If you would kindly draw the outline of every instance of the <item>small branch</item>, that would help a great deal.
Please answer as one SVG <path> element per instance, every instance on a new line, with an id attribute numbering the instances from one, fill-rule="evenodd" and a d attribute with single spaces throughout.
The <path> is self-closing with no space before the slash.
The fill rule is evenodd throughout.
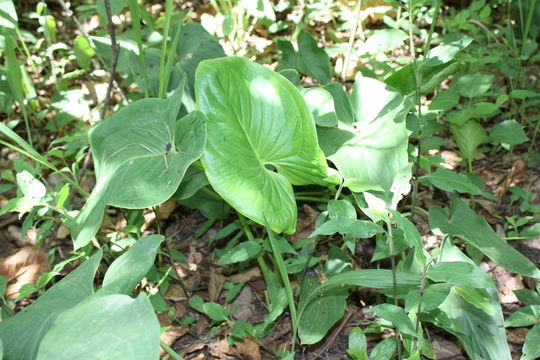
<path id="1" fill-rule="evenodd" d="M 73 12 L 68 5 L 64 0 L 56 0 L 57 2 L 63 9 L 66 13 L 72 20 L 83 37 L 91 44 L 93 48 L 95 48 L 94 43 L 92 39 L 84 29 Z M 125 103 L 129 102 L 126 95 L 120 86 L 118 82 L 114 79 L 114 85 L 116 88 L 116 90 L 120 95 Z M 99 55 L 97 55 L 97 58 L 103 68 L 107 67 L 105 60 Z"/>
<path id="2" fill-rule="evenodd" d="M 109 81 L 106 94 L 102 108 L 100 114 L 102 120 L 105 116 L 107 107 L 109 103 L 115 75 L 118 61 L 119 53 L 119 45 L 116 41 L 116 39 L 110 6 L 110 0 L 104 0 L 104 2 L 107 18 L 108 25 L 107 30 L 111 38 L 111 45 L 113 52 L 112 60 L 112 64 Z"/>
<path id="3" fill-rule="evenodd" d="M 346 77 L 352 51 L 357 30 L 359 26 L 360 20 L 360 15 L 362 7 L 362 0 L 358 0 L 357 7 L 354 20 L 353 29 L 351 29 L 350 37 L 349 37 L 347 53 L 344 59 L 343 67 L 341 76 L 343 81 L 346 81 Z"/>

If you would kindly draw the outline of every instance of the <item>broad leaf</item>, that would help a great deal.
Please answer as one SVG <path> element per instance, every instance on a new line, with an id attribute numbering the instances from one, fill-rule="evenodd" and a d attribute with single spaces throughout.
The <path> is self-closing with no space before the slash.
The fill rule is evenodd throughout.
<path id="1" fill-rule="evenodd" d="M 37 354 L 38 347 L 45 334 L 54 324 L 57 317 L 64 311 L 69 309 L 93 294 L 93 283 L 95 274 L 100 262 L 102 254 L 101 249 L 89 259 L 43 294 L 33 303 L 12 317 L 0 323 L 0 338 L 5 345 L 4 354 L 6 360 L 13 359 L 34 359 Z M 62 341 L 63 346 L 67 344 Z"/>
<path id="2" fill-rule="evenodd" d="M 523 143 L 529 140 L 522 127 L 517 121 L 513 120 L 507 120 L 496 124 L 491 130 L 489 137 L 490 140 L 508 144 L 511 145 L 515 145 Z"/>
<path id="3" fill-rule="evenodd" d="M 438 282 L 448 282 L 454 285 L 459 286 L 477 288 L 493 288 L 495 287 L 492 279 L 488 274 L 475 265 L 467 262 L 456 262 L 440 262 L 431 266 L 427 275 L 429 279 Z"/>
<path id="4" fill-rule="evenodd" d="M 515 312 L 509 317 L 506 319 L 505 324 L 506 327 L 517 327 L 530 326 L 540 322 L 540 305 L 529 305 L 522 308 Z"/>
<path id="5" fill-rule="evenodd" d="M 76 218 L 76 224 L 73 229 L 75 249 L 87 244 L 99 229 L 106 205 L 136 209 L 158 205 L 172 196 L 178 187 L 188 166 L 201 155 L 205 142 L 205 131 L 204 116 L 199 112 L 193 112 L 176 122 L 176 118 L 180 107 L 181 87 L 168 100 L 154 99 L 145 99 L 134 102 L 116 113 L 95 128 L 90 134 L 90 143 L 93 153 L 97 183 L 85 206 Z"/>
<path id="6" fill-rule="evenodd" d="M 328 127 L 332 127 L 338 124 L 333 97 L 328 91 L 323 88 L 309 88 L 302 91 L 303 96 L 308 106 L 312 112 L 315 122 L 319 126 Z"/>
<path id="7" fill-rule="evenodd" d="M 488 139 L 485 129 L 479 123 L 474 120 L 470 120 L 462 126 L 450 125 L 450 129 L 455 140 L 459 147 L 461 153 L 464 158 L 470 163 L 474 157 L 477 147 L 483 143 Z"/>
<path id="8" fill-rule="evenodd" d="M 81 358 L 88 359 L 157 359 L 159 354 L 160 332 L 160 326 L 151 304 L 145 294 L 140 294 L 136 299 L 123 295 L 96 296 L 62 313 L 58 318 L 55 324 L 43 339 L 38 352 L 37 360 L 59 359 L 72 359 L 75 353 Z"/>
<path id="9" fill-rule="evenodd" d="M 310 236 L 310 238 L 320 235 L 332 235 L 339 232 L 341 235 L 350 234 L 358 238 L 369 238 L 373 236 L 377 233 L 381 233 L 385 230 L 378 225 L 370 221 L 364 220 L 359 220 L 341 217 L 337 217 L 329 220 L 317 228 Z"/>
<path id="10" fill-rule="evenodd" d="M 365 335 L 363 331 L 360 327 L 356 327 L 352 329 L 349 335 L 348 344 L 347 354 L 354 360 L 368 360 L 367 351 L 367 340 Z"/>
<path id="11" fill-rule="evenodd" d="M 345 122 L 342 118 L 337 128 L 322 128 L 318 129 L 321 146 L 326 155 L 336 166 L 345 179 L 353 178 L 378 184 L 385 190 L 389 191 L 396 176 L 408 163 L 407 147 L 408 141 L 408 133 L 405 122 L 405 118 L 410 106 L 401 95 L 390 88 L 386 84 L 370 78 L 357 77 L 352 96 L 352 102 L 356 122 Z"/>
<path id="12" fill-rule="evenodd" d="M 314 344 L 322 340 L 332 326 L 343 316 L 348 295 L 348 289 L 345 287 L 336 287 L 322 293 L 315 299 L 308 303 L 299 320 L 298 330 L 298 334 L 302 344 Z M 315 280 L 311 280 L 315 283 L 311 286 L 318 284 Z"/>
<path id="13" fill-rule="evenodd" d="M 262 246 L 258 243 L 253 241 L 247 241 L 241 243 L 234 247 L 228 250 L 223 254 L 219 258 L 218 264 L 229 264 L 236 263 L 249 260 L 257 256 L 261 251 Z"/>
<path id="14" fill-rule="evenodd" d="M 209 182 L 218 194 L 241 213 L 262 225 L 266 216 L 272 231 L 290 233 L 295 231 L 297 210 L 291 185 L 323 184 L 327 166 L 323 153 L 318 147 L 313 118 L 304 100 L 296 88 L 286 79 L 265 67 L 238 57 L 229 57 L 220 59 L 203 61 L 198 67 L 196 77 L 196 92 L 198 107 L 207 115 L 208 129 L 208 141 L 202 160 Z"/>
<path id="15" fill-rule="evenodd" d="M 521 359 L 524 360 L 529 360 L 538 359 L 540 356 L 540 346 L 537 345 L 540 344 L 540 324 L 537 324 L 531 328 L 528 332 L 522 349 L 523 355 Z"/>
<path id="16" fill-rule="evenodd" d="M 309 76 L 320 81 L 324 84 L 328 83 L 331 79 L 331 70 L 330 59 L 324 50 L 318 47 L 315 39 L 308 32 L 301 31 L 298 37 L 298 51 L 295 51 L 294 47 L 289 41 L 282 39 L 277 39 L 277 46 L 282 56 L 279 62 L 279 69 L 294 69 L 301 73 Z"/>
<path id="17" fill-rule="evenodd" d="M 108 269 L 103 280 L 103 286 L 100 292 L 106 294 L 124 294 L 129 295 L 135 287 L 144 277 L 154 263 L 159 246 L 164 239 L 163 235 L 151 235 L 146 237 L 143 237 L 123 254 L 114 261 Z"/>

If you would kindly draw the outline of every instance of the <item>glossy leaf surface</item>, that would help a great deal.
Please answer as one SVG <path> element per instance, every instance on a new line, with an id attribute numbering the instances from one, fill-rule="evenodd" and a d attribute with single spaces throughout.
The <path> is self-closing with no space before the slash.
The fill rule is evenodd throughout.
<path id="1" fill-rule="evenodd" d="M 408 164 L 407 149 L 408 133 L 405 122 L 405 116 L 410 106 L 400 94 L 378 80 L 369 78 L 357 77 L 352 96 L 352 104 L 356 122 L 345 122 L 346 116 L 341 119 L 337 128 L 322 128 L 318 130 L 321 147 L 327 156 L 337 167 L 344 178 L 354 178 L 378 184 L 385 190 L 389 190 L 396 176 Z"/>
<path id="2" fill-rule="evenodd" d="M 208 141 L 202 160 L 209 182 L 219 195 L 244 215 L 262 225 L 266 216 L 272 231 L 290 233 L 295 231 L 297 211 L 291 185 L 323 184 L 327 166 L 323 153 L 318 146 L 313 117 L 299 91 L 286 79 L 265 67 L 238 57 L 230 57 L 203 61 L 197 69 L 196 80 L 196 95 L 199 108 L 207 116 L 208 130 Z"/>
<path id="3" fill-rule="evenodd" d="M 55 324 L 43 339 L 39 349 L 37 360 L 58 359 L 72 359 L 74 353 L 85 359 L 156 359 L 159 354 L 159 343 L 160 329 L 158 321 L 151 304 L 145 294 L 141 294 L 135 299 L 125 295 L 95 296 L 64 312 L 60 315 Z"/>

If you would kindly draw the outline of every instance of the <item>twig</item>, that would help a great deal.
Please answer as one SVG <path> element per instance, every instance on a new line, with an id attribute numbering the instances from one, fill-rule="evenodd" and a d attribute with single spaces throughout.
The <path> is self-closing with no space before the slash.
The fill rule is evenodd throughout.
<path id="1" fill-rule="evenodd" d="M 102 120 L 105 116 L 107 107 L 110 101 L 110 98 L 117 66 L 119 54 L 119 45 L 116 41 L 116 39 L 110 6 L 110 0 L 104 0 L 104 2 L 107 18 L 108 25 L 107 30 L 111 38 L 111 46 L 113 51 L 112 60 L 112 64 L 108 86 L 102 109 L 101 108 L 100 115 Z"/>
<path id="2" fill-rule="evenodd" d="M 95 48 L 94 43 L 92 39 L 84 29 L 73 12 L 68 5 L 64 0 L 56 0 L 57 2 L 63 9 L 72 20 L 83 37 Z M 122 97 L 123 101 L 128 102 L 128 98 L 120 86 L 118 82 L 114 78 L 114 83 L 116 90 L 120 95 Z M 97 58 L 103 68 L 107 67 L 105 60 L 99 55 L 97 55 Z"/>
<path id="3" fill-rule="evenodd" d="M 359 25 L 360 19 L 360 15 L 362 7 L 362 0 L 358 0 L 357 7 L 355 15 L 353 28 L 351 31 L 348 43 L 348 48 L 347 53 L 344 60 L 341 77 L 342 77 L 343 81 L 346 81 L 346 77 L 352 51 L 357 30 Z"/>

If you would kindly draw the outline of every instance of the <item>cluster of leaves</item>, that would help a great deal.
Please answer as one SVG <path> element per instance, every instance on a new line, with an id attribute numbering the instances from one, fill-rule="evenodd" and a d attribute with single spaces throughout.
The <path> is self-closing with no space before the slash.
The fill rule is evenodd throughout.
<path id="1" fill-rule="evenodd" d="M 310 21 L 310 7 L 300 19 L 292 37 L 275 39 L 280 53 L 278 72 L 238 56 L 226 56 L 218 38 L 206 31 L 211 29 L 235 50 L 250 32 L 244 25 L 259 22 L 273 34 L 287 29 L 288 24 L 276 20 L 276 14 L 291 9 L 265 1 L 213 1 L 216 15 L 202 19 L 203 25 L 186 21 L 187 12 L 172 12 L 172 1 L 166 1 L 164 18 L 156 19 L 134 0 L 114 2 L 112 13 L 122 12 L 128 3 L 133 27 L 118 35 L 119 54 L 111 50 L 112 39 L 105 34 L 74 39 L 72 52 L 83 73 L 97 57 L 107 64 L 117 61 L 124 86 L 135 84 L 139 90 L 129 94 L 129 100 L 87 133 L 79 126 L 43 154 L 35 149 L 36 130 L 45 118 L 31 82 L 17 56 L 17 43 L 25 47 L 12 1 L 3 0 L 0 16 L 6 59 L 3 75 L 4 109 L 17 103 L 25 121 L 27 140 L 16 134 L 17 120 L 0 125 L 0 132 L 9 139 L 1 143 L 34 161 L 17 160 L 1 177 L 17 185 L 18 194 L 0 212 L 27 213 L 22 230 L 39 226 L 41 244 L 57 221 L 70 229 L 75 250 L 89 259 L 22 311 L 0 323 L 0 333 L 5 358 L 62 358 L 76 352 L 109 358 L 155 358 L 159 350 L 159 326 L 153 311 L 161 309 L 159 293 L 150 301 L 142 291 L 136 299 L 127 296 L 150 270 L 163 237 L 158 235 L 140 238 L 140 209 L 156 206 L 171 198 L 201 211 L 211 222 L 236 211 L 239 217 L 213 238 L 233 237 L 218 254 L 220 265 L 244 264 L 256 258 L 266 283 L 268 316 L 260 325 L 233 320 L 228 308 L 193 295 L 188 305 L 209 317 L 215 325 L 230 323 L 232 341 L 250 335 L 259 338 L 268 334 L 288 307 L 293 330 L 292 351 L 280 354 L 292 360 L 297 335 L 301 344 L 317 344 L 343 316 L 350 290 L 361 286 L 375 289 L 389 301 L 372 307 L 378 319 L 368 329 L 355 328 L 351 334 L 348 354 L 354 359 L 368 359 L 365 334 L 393 327 L 395 334 L 378 344 L 368 358 L 389 360 L 398 350 L 407 359 L 434 358 L 433 349 L 423 330 L 428 322 L 456 336 L 471 359 L 510 359 L 504 326 L 531 326 L 538 317 L 536 293 L 522 291 L 519 296 L 528 306 L 504 321 L 493 279 L 478 266 L 484 255 L 513 273 L 539 279 L 540 270 L 529 260 L 498 236 L 461 196 L 496 198 L 483 190 L 473 166 L 476 153 L 506 151 L 535 138 L 540 120 L 525 115 L 538 105 L 538 94 L 527 84 L 523 69 L 531 63 L 507 63 L 516 50 L 526 60 L 536 49 L 529 40 L 538 30 L 531 21 L 522 21 L 520 34 L 503 32 L 501 36 L 514 36 L 508 55 L 490 59 L 472 39 L 480 36 L 469 24 L 490 20 L 490 6 L 479 0 L 445 24 L 447 30 L 468 32 L 437 37 L 430 47 L 435 28 L 431 27 L 422 57 L 417 59 L 412 46 L 413 61 L 403 66 L 383 65 L 389 53 L 421 31 L 412 21 L 425 18 L 435 25 L 439 15 L 440 1 L 388 1 L 407 14 L 391 23 L 389 14 L 384 19 L 393 29 L 368 31 L 367 49 L 355 50 L 354 57 L 372 62 L 355 77 L 351 92 L 333 78 L 338 71 L 327 53 L 301 24 Z M 450 206 L 431 206 L 427 212 L 431 231 L 442 239 L 440 247 L 426 252 L 420 232 L 398 205 L 411 191 L 412 175 L 423 170 L 418 184 L 454 194 Z M 90 244 L 98 235 L 107 205 L 132 210 L 126 229 L 128 241 L 115 234 L 109 237 L 113 245 L 133 245 L 108 268 L 101 289 L 94 292 L 92 285 L 102 254 Z M 297 221 L 297 199 L 305 188 L 326 198 L 314 232 L 294 245 L 276 234 L 294 234 Z M 58 99 L 50 105 L 60 110 L 45 127 L 57 131 L 89 111 L 73 113 L 88 105 L 80 94 L 58 83 Z M 435 135 L 448 129 L 466 165 L 461 173 L 444 169 L 440 159 L 427 152 L 442 147 L 445 139 Z M 391 258 L 392 269 L 355 269 L 352 265 L 358 239 L 375 238 L 376 247 L 372 262 Z M 90 195 L 77 181 L 86 143 L 91 149 L 97 181 Z M 57 44 L 54 21 L 42 3 L 36 12 L 48 42 L 47 53 Z M 317 237 L 341 234 L 342 246 L 332 246 L 324 262 L 317 255 Z M 496 87 L 495 76 L 484 69 L 495 62 L 513 86 L 508 93 Z M 529 333 L 524 349 L 524 360 L 538 355 L 534 345 L 539 333 L 537 324 Z M 538 210 L 528 201 L 530 216 L 512 220 L 516 235 L 523 235 L 520 229 L 538 216 Z M 55 190 L 47 189 L 44 168 L 62 177 Z M 80 212 L 72 209 L 71 188 L 87 199 Z M 22 343 L 12 340 L 27 332 L 31 322 L 43 323 Z M 84 7 L 85 17 L 97 12 L 106 19 L 102 0 L 94 7 Z M 242 289 L 242 284 L 229 286 L 229 302 Z M 436 91 L 436 95 L 425 110 L 420 98 Z M 315 267 L 326 276 L 322 283 L 308 272 Z M 309 77 L 321 86 L 304 87 L 301 77 Z M 488 121 L 501 114 L 505 116 L 487 132 Z M 514 189 L 515 198 L 526 202 L 527 194 Z M 452 77 L 451 86 L 439 91 L 442 82 Z M 113 333 L 127 334 L 120 345 Z M 534 14 L 534 1 L 528 1 L 528 14 Z M 254 236 L 257 223 L 266 229 Z M 456 244 L 467 243 L 467 255 Z M 71 75 L 56 73 L 67 81 Z M 419 145 L 412 151 L 411 138 Z M 69 346 L 53 346 L 60 340 Z"/>

